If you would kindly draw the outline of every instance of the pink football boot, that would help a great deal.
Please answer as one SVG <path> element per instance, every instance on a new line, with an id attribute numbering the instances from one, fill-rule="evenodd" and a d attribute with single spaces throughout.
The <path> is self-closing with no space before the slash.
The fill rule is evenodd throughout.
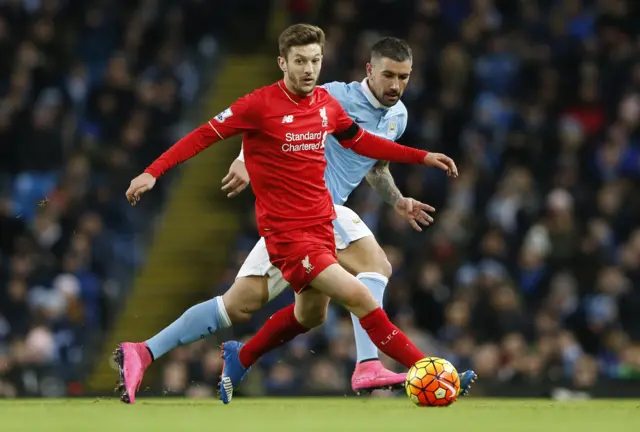
<path id="1" fill-rule="evenodd" d="M 141 384 L 145 370 L 152 363 L 152 357 L 145 343 L 130 343 L 126 342 L 119 345 L 114 352 L 114 360 L 118 367 L 119 379 L 117 390 L 121 393 L 120 400 L 125 403 L 133 404 L 135 400 L 135 396 Z"/>
<path id="2" fill-rule="evenodd" d="M 400 374 L 392 372 L 386 369 L 379 360 L 373 360 L 355 364 L 357 365 L 352 376 L 352 389 L 359 395 L 365 393 L 370 393 L 374 390 L 381 389 L 389 390 L 402 388 L 404 385 L 406 374 Z"/>

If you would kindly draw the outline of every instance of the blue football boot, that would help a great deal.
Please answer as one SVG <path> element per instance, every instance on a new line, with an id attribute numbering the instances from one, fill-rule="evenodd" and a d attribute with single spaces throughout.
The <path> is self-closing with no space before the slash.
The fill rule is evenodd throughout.
<path id="1" fill-rule="evenodd" d="M 232 401 L 233 392 L 240 384 L 251 368 L 245 369 L 239 359 L 239 352 L 243 345 L 242 343 L 234 341 L 230 341 L 222 344 L 221 349 L 221 356 L 223 360 L 223 366 L 219 388 L 220 398 L 224 404 L 228 404 Z"/>
<path id="2" fill-rule="evenodd" d="M 458 395 L 461 396 L 467 396 L 472 384 L 474 383 L 478 376 L 473 370 L 468 370 L 460 374 L 460 389 Z"/>

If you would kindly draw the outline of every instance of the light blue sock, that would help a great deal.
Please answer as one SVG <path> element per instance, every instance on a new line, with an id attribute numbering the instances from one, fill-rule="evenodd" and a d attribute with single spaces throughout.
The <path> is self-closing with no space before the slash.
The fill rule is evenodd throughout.
<path id="1" fill-rule="evenodd" d="M 378 358 L 378 349 L 369 337 L 367 333 L 362 327 L 358 318 L 352 314 L 351 316 L 353 324 L 357 353 L 357 362 L 365 360 Z M 382 308 L 384 292 L 389 279 L 378 273 L 368 272 L 358 274 L 357 279 L 367 286 Z"/>
<path id="2" fill-rule="evenodd" d="M 183 313 L 178 319 L 146 342 L 154 358 L 157 359 L 163 355 L 179 346 L 188 344 L 213 334 L 220 329 L 230 327 L 232 324 L 227 313 L 222 298 L 219 296 L 212 299 L 193 306 Z"/>

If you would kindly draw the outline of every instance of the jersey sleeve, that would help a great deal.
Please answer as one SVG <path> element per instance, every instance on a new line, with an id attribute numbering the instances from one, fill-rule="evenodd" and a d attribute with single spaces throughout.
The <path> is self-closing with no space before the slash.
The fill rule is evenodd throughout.
<path id="1" fill-rule="evenodd" d="M 243 144 L 242 144 L 239 155 L 238 155 L 236 159 L 243 162 L 245 161 L 243 148 Z"/>
<path id="2" fill-rule="evenodd" d="M 326 83 L 321 86 L 320 87 L 325 89 L 334 98 L 338 99 L 344 94 L 347 84 L 343 82 L 334 81 L 332 82 Z"/>
<path id="3" fill-rule="evenodd" d="M 332 96 L 331 104 L 336 116 L 336 125 L 334 133 L 335 136 L 338 137 L 342 136 L 348 131 L 354 130 L 354 125 L 356 126 L 355 130 L 357 131 L 359 127 L 354 121 L 346 112 L 340 103 Z"/>
<path id="4" fill-rule="evenodd" d="M 260 97 L 254 92 L 239 99 L 231 106 L 206 123 L 190 132 L 166 151 L 145 169 L 145 173 L 151 174 L 154 178 L 158 178 L 170 169 L 193 157 L 215 143 L 242 132 L 259 128 L 260 122 Z"/>
<path id="5" fill-rule="evenodd" d="M 343 147 L 348 148 L 358 154 L 377 160 L 382 160 L 401 163 L 414 164 L 423 164 L 429 152 L 401 145 L 394 142 L 365 131 L 361 129 L 359 134 L 354 138 L 340 142 Z"/>
<path id="6" fill-rule="evenodd" d="M 356 153 L 377 160 L 386 160 L 394 162 L 413 164 L 423 164 L 428 152 L 404 146 L 384 138 L 379 137 L 369 132 L 362 128 L 352 119 L 347 114 L 340 104 L 334 98 L 331 102 L 333 108 L 336 116 L 336 127 L 333 134 L 343 148 L 350 149 Z"/>
<path id="7" fill-rule="evenodd" d="M 260 121 L 260 114 L 262 107 L 261 98 L 255 91 L 236 100 L 231 106 L 220 113 L 208 121 L 209 125 L 218 135 L 220 139 L 225 139 L 246 131 L 258 129 Z"/>

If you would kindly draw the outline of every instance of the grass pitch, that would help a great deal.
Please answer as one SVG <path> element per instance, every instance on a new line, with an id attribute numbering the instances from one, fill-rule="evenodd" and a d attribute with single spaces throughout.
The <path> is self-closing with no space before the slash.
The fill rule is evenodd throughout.
<path id="1" fill-rule="evenodd" d="M 16 400 L 0 400 L 0 431 L 5 432 L 63 432 L 116 432 L 123 431 L 146 432 L 202 431 L 211 432 L 271 432 L 316 432 L 398 431 L 525 432 L 552 432 L 634 430 L 640 429 L 640 400 L 555 402 L 547 400 L 513 400 L 479 399 L 471 397 L 460 401 L 448 408 L 417 408 L 404 398 L 392 399 L 364 398 L 284 399 L 271 398 L 255 399 L 236 398 L 231 405 L 223 406 L 218 400 L 155 399 L 141 398 L 132 406 L 124 405 L 116 399 Z"/>

